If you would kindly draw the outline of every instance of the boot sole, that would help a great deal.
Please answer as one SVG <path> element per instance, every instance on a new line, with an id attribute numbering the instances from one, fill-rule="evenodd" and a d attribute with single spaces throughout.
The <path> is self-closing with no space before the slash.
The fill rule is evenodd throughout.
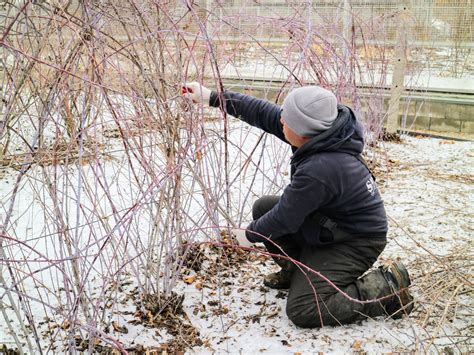
<path id="1" fill-rule="evenodd" d="M 408 280 L 407 284 L 402 284 L 398 286 L 402 291 L 397 295 L 400 299 L 401 307 L 399 311 L 401 318 L 401 313 L 410 314 L 414 306 L 413 303 L 413 298 L 410 293 L 408 287 L 412 284 L 407 270 L 404 265 L 398 262 L 394 262 L 388 267 L 389 271 L 393 274 L 398 282 Z"/>

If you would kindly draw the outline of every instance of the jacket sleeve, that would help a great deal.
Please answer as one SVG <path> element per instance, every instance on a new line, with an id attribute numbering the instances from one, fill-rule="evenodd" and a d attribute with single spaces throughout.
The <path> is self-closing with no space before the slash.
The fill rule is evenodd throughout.
<path id="1" fill-rule="evenodd" d="M 217 107 L 223 107 L 227 113 L 246 122 L 251 125 L 261 129 L 268 133 L 272 134 L 287 143 L 283 133 L 283 127 L 280 121 L 281 107 L 265 100 L 258 99 L 251 96 L 229 91 L 224 91 L 223 96 L 224 102 L 221 106 L 221 101 L 219 96 L 216 91 L 212 91 L 209 102 L 210 106 Z"/>
<path id="2" fill-rule="evenodd" d="M 246 235 L 248 240 L 252 242 L 260 242 L 265 240 L 258 236 L 261 235 L 274 240 L 283 235 L 291 234 L 297 232 L 304 222 L 307 217 L 321 206 L 325 205 L 335 195 L 325 184 L 317 179 L 302 172 L 297 172 L 293 177 L 291 184 L 286 187 L 278 203 L 267 213 L 251 223 L 247 228 Z"/>

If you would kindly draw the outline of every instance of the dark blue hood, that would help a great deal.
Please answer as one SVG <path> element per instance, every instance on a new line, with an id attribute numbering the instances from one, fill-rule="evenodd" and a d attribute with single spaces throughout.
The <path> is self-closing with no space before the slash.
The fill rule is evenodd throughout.
<path id="1" fill-rule="evenodd" d="M 304 156 L 318 152 L 341 152 L 356 156 L 361 154 L 364 146 L 363 131 L 363 127 L 357 120 L 352 110 L 346 106 L 342 105 L 338 105 L 338 115 L 331 128 L 321 133 L 305 143 L 299 148 L 295 150 L 292 159 L 292 163 L 297 164 Z"/>

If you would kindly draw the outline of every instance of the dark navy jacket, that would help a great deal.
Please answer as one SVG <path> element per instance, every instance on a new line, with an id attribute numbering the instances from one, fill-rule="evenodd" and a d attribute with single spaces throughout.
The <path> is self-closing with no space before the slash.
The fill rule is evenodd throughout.
<path id="1" fill-rule="evenodd" d="M 327 231 L 313 217 L 315 211 L 331 219 L 341 229 L 355 236 L 378 236 L 385 237 L 387 230 L 387 220 L 383 202 L 376 185 L 367 167 L 356 158 L 363 151 L 363 128 L 349 108 L 338 104 L 338 116 L 330 129 L 314 137 L 299 148 L 292 147 L 293 153 L 291 160 L 291 182 L 285 189 L 278 203 L 267 213 L 248 226 L 247 237 L 252 242 L 261 241 L 252 231 L 276 240 L 280 236 L 296 233 L 302 234 L 306 242 L 313 245 L 321 244 L 322 237 Z M 280 121 L 281 107 L 275 104 L 242 94 L 226 91 L 223 107 L 227 113 L 276 136 L 286 142 Z M 217 94 L 212 92 L 210 102 L 211 106 L 220 107 L 220 101 Z"/>

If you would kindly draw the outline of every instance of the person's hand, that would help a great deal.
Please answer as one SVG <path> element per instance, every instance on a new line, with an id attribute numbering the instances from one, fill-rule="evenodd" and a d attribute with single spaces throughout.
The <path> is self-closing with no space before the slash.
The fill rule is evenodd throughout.
<path id="1" fill-rule="evenodd" d="M 191 83 L 186 83 L 182 86 L 181 90 L 184 97 L 190 99 L 195 103 L 197 103 L 209 105 L 210 96 L 211 94 L 211 90 L 203 86 L 197 82 L 189 82 Z"/>
<path id="2" fill-rule="evenodd" d="M 241 229 L 232 229 L 231 232 L 235 237 L 235 238 L 237 241 L 239 246 L 246 247 L 252 247 L 255 245 L 247 239 L 245 230 Z"/>

